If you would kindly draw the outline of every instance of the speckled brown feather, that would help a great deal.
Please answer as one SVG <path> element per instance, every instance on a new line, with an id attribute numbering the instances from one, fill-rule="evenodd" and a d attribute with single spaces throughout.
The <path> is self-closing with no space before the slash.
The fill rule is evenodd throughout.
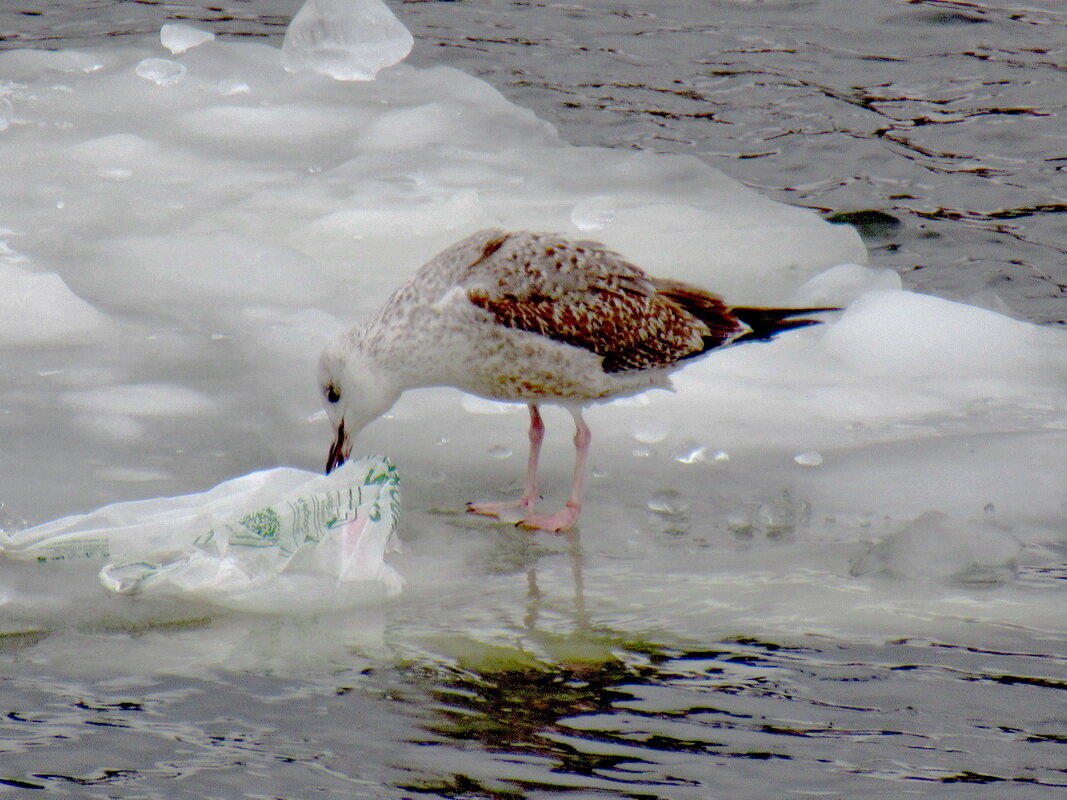
<path id="1" fill-rule="evenodd" d="M 594 244 L 541 235 L 514 237 L 502 234 L 487 241 L 480 256 L 471 265 L 463 283 L 468 284 L 467 296 L 474 305 L 491 313 L 499 325 L 534 333 L 601 355 L 603 371 L 611 373 L 668 367 L 726 342 L 747 330 L 718 297 L 686 284 L 653 279 L 621 257 Z"/>

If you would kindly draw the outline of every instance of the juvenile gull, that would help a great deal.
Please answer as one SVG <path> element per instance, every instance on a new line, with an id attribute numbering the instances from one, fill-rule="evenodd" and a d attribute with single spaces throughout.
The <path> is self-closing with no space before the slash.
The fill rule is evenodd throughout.
<path id="1" fill-rule="evenodd" d="M 518 501 L 468 504 L 469 512 L 494 516 L 520 515 L 523 528 L 559 532 L 572 528 L 580 514 L 584 473 L 591 435 L 581 413 L 586 405 L 669 385 L 669 373 L 709 350 L 746 341 L 766 340 L 783 331 L 816 323 L 801 314 L 834 309 L 780 309 L 729 307 L 720 298 L 692 285 L 652 277 L 598 243 L 569 241 L 553 234 L 483 230 L 443 251 L 418 270 L 371 318 L 350 328 L 324 349 L 318 374 L 327 412 L 336 433 L 326 464 L 327 473 L 350 457 L 353 436 L 391 407 L 403 391 L 416 387 L 451 386 L 488 399 L 528 403 L 530 449 L 525 489 Z M 544 429 L 538 406 L 549 402 L 566 408 L 575 420 L 576 459 L 570 497 L 563 509 L 551 514 L 533 514 L 538 495 L 538 460 Z"/>

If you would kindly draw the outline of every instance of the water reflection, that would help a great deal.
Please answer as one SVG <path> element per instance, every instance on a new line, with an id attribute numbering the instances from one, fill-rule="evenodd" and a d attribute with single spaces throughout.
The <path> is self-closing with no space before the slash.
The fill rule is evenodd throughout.
<path id="1" fill-rule="evenodd" d="M 886 646 L 799 634 L 774 638 L 732 635 L 704 644 L 654 637 L 643 639 L 605 623 L 585 594 L 586 557 L 579 534 L 571 533 L 562 551 L 502 534 L 486 561 L 525 579 L 525 613 L 511 644 L 448 640 L 437 641 L 436 656 L 397 669 L 396 691 L 425 734 L 408 741 L 416 749 L 394 763 L 412 774 L 399 788 L 422 795 L 455 798 L 525 798 L 593 791 L 604 797 L 763 798 L 797 790 L 838 797 L 863 790 L 885 798 L 887 787 L 907 786 L 900 795 L 960 784 L 1011 784 L 1012 797 L 1036 797 L 1063 782 L 1055 746 L 1058 724 L 1047 712 L 1066 688 L 1067 662 L 1057 642 L 1036 643 L 1031 652 L 996 652 L 944 642 L 901 639 Z M 557 581 L 553 591 L 542 589 L 542 572 L 561 573 L 558 558 L 567 558 L 571 582 L 564 602 Z M 1002 714 L 1012 718 L 1011 726 L 988 723 Z"/>

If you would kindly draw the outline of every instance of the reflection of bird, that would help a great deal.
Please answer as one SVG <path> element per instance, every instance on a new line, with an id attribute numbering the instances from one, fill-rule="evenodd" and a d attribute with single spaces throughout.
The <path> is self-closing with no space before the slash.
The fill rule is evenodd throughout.
<path id="1" fill-rule="evenodd" d="M 328 415 L 337 432 L 326 463 L 328 472 L 350 456 L 352 438 L 367 424 L 388 410 L 405 389 L 448 385 L 489 399 L 527 402 L 530 414 L 530 449 L 526 485 L 521 497 L 514 502 L 469 504 L 470 512 L 498 516 L 518 516 L 523 527 L 557 532 L 571 528 L 578 519 L 590 432 L 580 413 L 584 405 L 669 385 L 668 373 L 709 350 L 746 341 L 769 339 L 780 332 L 818 322 L 796 316 L 829 309 L 730 308 L 716 296 L 690 285 L 652 277 L 596 243 L 569 241 L 551 234 L 486 230 L 475 234 L 440 253 L 424 266 L 370 319 L 349 329 L 324 350 L 320 364 L 320 384 Z M 541 402 L 564 406 L 575 419 L 576 461 L 570 499 L 561 511 L 546 515 L 532 514 L 538 497 L 537 464 L 544 428 L 538 406 Z"/>

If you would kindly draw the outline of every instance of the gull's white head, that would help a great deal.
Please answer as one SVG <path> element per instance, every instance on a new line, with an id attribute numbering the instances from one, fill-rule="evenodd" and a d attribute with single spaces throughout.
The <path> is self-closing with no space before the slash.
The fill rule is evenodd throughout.
<path id="1" fill-rule="evenodd" d="M 326 473 L 330 472 L 351 456 L 353 440 L 364 427 L 389 410 L 401 394 L 387 372 L 365 351 L 360 342 L 349 334 L 344 334 L 332 342 L 323 350 L 319 365 L 319 385 L 326 412 L 335 433 L 326 464 Z"/>

